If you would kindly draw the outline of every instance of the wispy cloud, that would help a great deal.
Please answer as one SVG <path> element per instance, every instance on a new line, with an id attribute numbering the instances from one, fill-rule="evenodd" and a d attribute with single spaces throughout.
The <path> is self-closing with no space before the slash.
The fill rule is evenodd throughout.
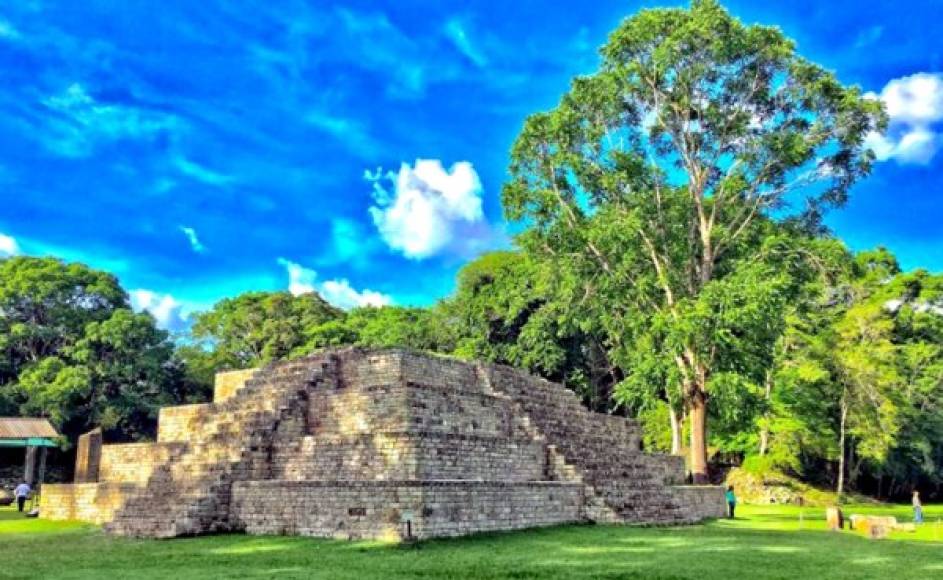
<path id="1" fill-rule="evenodd" d="M 469 37 L 465 27 L 459 19 L 454 19 L 447 20 L 444 30 L 446 36 L 452 43 L 455 47 L 460 52 L 478 67 L 484 67 L 489 63 L 487 58 L 472 41 Z"/>
<path id="2" fill-rule="evenodd" d="M 160 135 L 181 130 L 183 125 L 175 116 L 131 105 L 99 102 L 79 83 L 73 83 L 63 92 L 43 99 L 42 103 L 49 113 L 45 130 L 39 134 L 48 149 L 60 155 L 68 157 L 86 157 L 92 153 L 98 145 L 125 139 L 153 139 Z"/>
<path id="3" fill-rule="evenodd" d="M 21 35 L 18 30 L 14 27 L 12 23 L 4 19 L 0 18 L 0 39 L 5 39 L 10 41 L 19 39 Z"/>
<path id="4" fill-rule="evenodd" d="M 371 266 L 371 257 L 377 252 L 383 248 L 383 244 L 374 233 L 367 231 L 363 224 L 347 218 L 333 218 L 330 223 L 330 232 L 329 243 L 315 261 L 315 265 L 328 267 L 342 265 L 359 270 L 365 270 Z"/>
<path id="5" fill-rule="evenodd" d="M 360 306 L 382 306 L 394 303 L 389 295 L 368 289 L 358 290 L 354 289 L 346 278 L 335 279 L 318 282 L 316 271 L 284 258 L 280 258 L 276 261 L 287 270 L 288 278 L 288 289 L 291 294 L 298 295 L 314 292 L 319 293 L 326 301 L 339 308 L 348 309 Z"/>
<path id="6" fill-rule="evenodd" d="M 884 103 L 889 119 L 889 127 L 884 135 L 874 132 L 867 136 L 866 144 L 870 146 L 879 160 L 893 159 L 902 164 L 927 164 L 933 159 L 943 140 L 939 125 L 943 117 L 943 73 L 918 73 L 910 76 L 894 79 L 887 83 L 880 94 L 872 92 L 865 95 L 870 98 L 879 99 Z"/>
<path id="7" fill-rule="evenodd" d="M 427 53 L 417 42 L 404 33 L 382 12 L 364 13 L 341 8 L 335 12 L 341 30 L 345 32 L 346 39 L 342 37 L 336 39 L 347 44 L 351 53 L 349 61 L 352 65 L 387 74 L 390 82 L 388 89 L 391 94 L 401 96 L 418 96 L 423 94 L 431 75 L 441 72 L 430 68 L 430 60 L 422 57 Z"/>
<path id="8" fill-rule="evenodd" d="M 7 257 L 19 254 L 20 253 L 20 249 L 16 239 L 11 236 L 0 233 L 0 257 Z"/>
<path id="9" fill-rule="evenodd" d="M 182 174 L 209 185 L 222 187 L 229 185 L 234 182 L 234 177 L 218 172 L 186 158 L 185 156 L 179 155 L 174 158 L 174 165 Z"/>
<path id="10" fill-rule="evenodd" d="M 337 140 L 350 152 L 363 159 L 374 159 L 381 149 L 380 145 L 367 128 L 365 123 L 339 114 L 333 114 L 319 110 L 311 110 L 304 117 L 304 121 L 313 127 Z"/>
<path id="11" fill-rule="evenodd" d="M 862 30 L 857 36 L 855 42 L 855 48 L 858 49 L 864 48 L 875 43 L 883 36 L 884 28 L 882 25 L 874 25 Z"/>
<path id="12" fill-rule="evenodd" d="M 199 239 L 197 233 L 194 228 L 185 226 L 179 226 L 179 230 L 185 235 L 190 244 L 190 245 L 194 252 L 199 253 L 204 253 L 205 248 Z"/>

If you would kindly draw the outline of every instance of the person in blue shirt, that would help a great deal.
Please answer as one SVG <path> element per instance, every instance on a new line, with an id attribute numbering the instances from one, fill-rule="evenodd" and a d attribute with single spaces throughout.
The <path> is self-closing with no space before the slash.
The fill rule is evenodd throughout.
<path id="1" fill-rule="evenodd" d="M 732 485 L 727 488 L 726 494 L 725 494 L 728 507 L 728 513 L 729 519 L 734 519 L 735 515 L 735 510 L 737 502 L 736 496 L 734 492 L 734 488 Z"/>
<path id="2" fill-rule="evenodd" d="M 15 488 L 14 493 L 17 503 L 19 512 L 23 512 L 25 504 L 28 498 L 31 491 L 30 487 L 27 483 L 23 482 Z"/>
<path id="3" fill-rule="evenodd" d="M 923 516 L 922 503 L 920 499 L 919 491 L 914 490 L 912 498 L 912 503 L 914 514 L 914 522 L 918 524 L 923 523 Z"/>

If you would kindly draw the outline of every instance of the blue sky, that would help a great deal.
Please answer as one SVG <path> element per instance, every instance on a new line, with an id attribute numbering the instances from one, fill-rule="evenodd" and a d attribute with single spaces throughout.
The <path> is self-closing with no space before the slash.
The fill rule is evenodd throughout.
<path id="1" fill-rule="evenodd" d="M 0 254 L 53 255 L 90 264 L 117 274 L 139 307 L 148 307 L 166 327 L 179 328 L 188 313 L 247 290 L 318 289 L 336 304 L 427 304 L 451 292 L 457 268 L 481 251 L 509 244 L 499 200 L 509 148 L 527 114 L 554 106 L 574 75 L 595 70 L 597 49 L 620 20 L 640 8 L 667 2 L 329 2 L 261 1 L 62 2 L 19 0 L 0 5 Z M 779 25 L 797 41 L 802 54 L 885 99 L 892 116 L 891 134 L 873 142 L 882 160 L 868 180 L 854 187 L 849 205 L 829 217 L 829 225 L 855 250 L 883 244 L 894 250 L 906 268 L 943 269 L 943 47 L 938 30 L 943 1 L 869 2 L 792 0 L 788 2 L 727 2 L 729 9 L 745 21 Z"/>

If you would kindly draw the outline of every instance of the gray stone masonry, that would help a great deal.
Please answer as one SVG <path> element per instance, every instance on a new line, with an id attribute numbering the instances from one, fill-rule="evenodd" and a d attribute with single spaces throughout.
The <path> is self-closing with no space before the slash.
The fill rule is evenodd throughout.
<path id="1" fill-rule="evenodd" d="M 213 403 L 162 409 L 156 443 L 101 446 L 99 469 L 85 469 L 81 485 L 47 485 L 44 490 L 42 518 L 92 520 L 114 534 L 141 537 L 169 537 L 227 531 L 261 534 L 297 534 L 327 537 L 402 539 L 407 532 L 421 538 L 589 521 L 643 524 L 682 524 L 725 515 L 724 496 L 720 487 L 681 486 L 685 469 L 681 458 L 641 453 L 639 426 L 631 420 L 589 412 L 570 390 L 508 367 L 475 363 L 393 349 L 373 350 L 349 348 L 320 352 L 304 358 L 222 376 Z"/>

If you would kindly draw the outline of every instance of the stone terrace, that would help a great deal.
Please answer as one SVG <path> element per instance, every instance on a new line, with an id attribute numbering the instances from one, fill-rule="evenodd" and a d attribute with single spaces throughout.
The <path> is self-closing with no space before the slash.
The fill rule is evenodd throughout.
<path id="1" fill-rule="evenodd" d="M 685 471 L 681 458 L 641 453 L 639 427 L 631 420 L 589 412 L 568 389 L 508 367 L 467 362 L 397 350 L 340 349 L 255 370 L 219 374 L 213 403 L 162 409 L 157 443 L 100 446 L 100 435 L 93 432 L 80 443 L 76 472 L 83 475 L 77 484 L 44 486 L 42 518 L 77 519 L 103 524 L 107 532 L 138 537 L 168 537 L 226 531 L 362 538 L 434 537 L 585 521 L 652 524 L 690 523 L 725 513 L 721 488 L 680 486 Z"/>

